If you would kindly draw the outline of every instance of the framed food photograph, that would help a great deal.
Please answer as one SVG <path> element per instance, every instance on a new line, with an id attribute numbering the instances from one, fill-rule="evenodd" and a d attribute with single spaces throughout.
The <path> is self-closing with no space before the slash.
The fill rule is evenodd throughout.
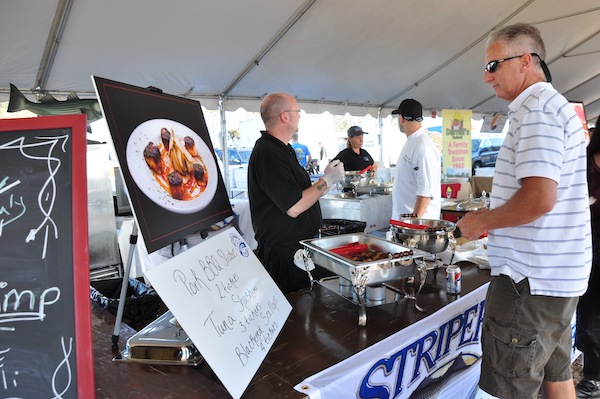
<path id="1" fill-rule="evenodd" d="M 208 230 L 215 224 L 233 215 L 231 206 L 206 125 L 200 103 L 197 101 L 163 93 L 154 87 L 144 88 L 98 77 L 92 77 L 113 142 L 134 215 L 149 253 L 180 240 L 189 235 Z"/>

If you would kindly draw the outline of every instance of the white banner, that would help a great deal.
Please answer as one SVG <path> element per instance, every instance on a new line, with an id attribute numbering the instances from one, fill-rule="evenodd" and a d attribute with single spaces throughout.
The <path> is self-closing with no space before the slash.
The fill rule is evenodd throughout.
<path id="1" fill-rule="evenodd" d="M 308 395 L 310 399 L 368 398 L 389 399 L 407 398 L 414 394 L 427 390 L 427 386 L 435 382 L 451 378 L 451 373 L 459 377 L 454 384 L 444 383 L 444 396 L 462 398 L 475 390 L 479 377 L 479 364 L 478 360 L 481 356 L 481 345 L 480 340 L 485 299 L 488 283 L 451 303 L 424 319 L 369 347 L 347 359 L 306 379 L 293 388 L 298 391 Z"/>

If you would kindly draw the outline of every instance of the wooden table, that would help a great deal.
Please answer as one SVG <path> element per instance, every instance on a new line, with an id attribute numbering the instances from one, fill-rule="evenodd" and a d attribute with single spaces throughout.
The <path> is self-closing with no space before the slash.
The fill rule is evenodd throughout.
<path id="1" fill-rule="evenodd" d="M 418 299 L 418 304 L 426 309 L 426 313 L 419 313 L 414 306 L 414 301 L 406 299 L 393 303 L 367 308 L 367 327 L 358 327 L 358 307 L 338 294 L 320 285 L 315 285 L 311 291 L 304 290 L 287 295 L 293 309 L 279 336 L 245 392 L 242 398 L 297 399 L 306 397 L 292 388 L 306 378 L 321 371 L 395 333 L 445 306 L 449 301 L 444 289 L 445 279 L 444 269 L 440 269 L 436 276 L 430 271 Z M 220 399 L 231 397 L 206 363 L 196 367 L 157 365 L 117 362 L 111 361 L 118 352 L 113 352 L 111 339 L 115 321 L 114 317 L 98 305 L 92 302 L 92 318 L 96 392 L 98 399 L 112 398 L 116 399 L 129 398 L 141 399 L 176 398 Z M 462 263 L 462 295 L 466 294 L 489 281 L 489 270 L 479 270 L 474 264 Z M 126 325 L 121 325 L 119 347 L 123 350 L 127 340 L 136 332 Z"/>

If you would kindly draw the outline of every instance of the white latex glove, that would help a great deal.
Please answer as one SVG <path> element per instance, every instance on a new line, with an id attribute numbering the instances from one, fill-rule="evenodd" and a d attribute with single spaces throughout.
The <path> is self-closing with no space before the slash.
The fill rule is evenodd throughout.
<path id="1" fill-rule="evenodd" d="M 311 271 L 315 269 L 315 265 L 311 259 L 304 256 L 304 250 L 302 249 L 298 249 L 294 256 L 294 264 L 299 268 L 306 271 Z"/>
<path id="2" fill-rule="evenodd" d="M 323 179 L 325 180 L 328 186 L 332 186 L 334 184 L 343 180 L 345 176 L 345 172 L 344 167 L 342 162 L 338 160 L 335 160 L 328 164 L 324 171 Z"/>

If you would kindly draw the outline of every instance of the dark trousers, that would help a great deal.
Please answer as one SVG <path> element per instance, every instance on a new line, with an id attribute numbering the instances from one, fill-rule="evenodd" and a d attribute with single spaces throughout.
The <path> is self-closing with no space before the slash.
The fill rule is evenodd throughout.
<path id="1" fill-rule="evenodd" d="M 577 310 L 576 338 L 575 340 L 576 346 L 583 354 L 583 369 L 584 377 L 588 379 L 600 380 L 600 235 L 593 229 L 593 263 L 588 288 L 585 294 L 580 298 Z"/>
<path id="2" fill-rule="evenodd" d="M 304 248 L 298 241 L 288 242 L 266 245 L 259 242 L 256 254 L 258 258 L 281 290 L 285 294 L 293 292 L 310 286 L 310 280 L 307 272 L 294 264 L 294 255 L 298 249 Z M 315 280 L 332 274 L 318 266 L 310 273 Z"/>

